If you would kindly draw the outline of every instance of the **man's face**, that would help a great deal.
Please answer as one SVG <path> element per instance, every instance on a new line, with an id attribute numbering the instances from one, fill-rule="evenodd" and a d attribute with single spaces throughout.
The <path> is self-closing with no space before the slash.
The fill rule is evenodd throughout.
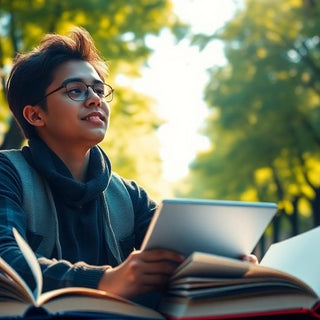
<path id="1" fill-rule="evenodd" d="M 43 114 L 44 125 L 38 128 L 38 132 L 41 138 L 49 145 L 59 145 L 60 147 L 77 146 L 86 148 L 90 148 L 103 140 L 107 130 L 109 122 L 110 111 L 108 103 L 90 88 L 88 90 L 88 97 L 83 101 L 74 101 L 68 96 L 65 87 L 49 95 L 46 99 L 47 110 Z M 71 60 L 60 65 L 56 70 L 54 74 L 54 80 L 46 90 L 46 94 L 57 89 L 64 83 L 69 82 L 73 79 L 80 81 L 90 86 L 99 83 L 103 82 L 96 71 L 88 62 L 75 60 Z"/>

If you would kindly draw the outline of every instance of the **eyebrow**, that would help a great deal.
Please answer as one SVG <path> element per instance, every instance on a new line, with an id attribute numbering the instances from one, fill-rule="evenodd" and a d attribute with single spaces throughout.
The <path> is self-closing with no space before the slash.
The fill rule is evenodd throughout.
<path id="1" fill-rule="evenodd" d="M 62 86 L 63 86 L 71 82 L 81 82 L 85 84 L 87 83 L 83 80 L 85 79 L 75 77 L 73 78 L 69 78 L 65 80 L 62 82 Z M 93 82 L 93 84 L 97 84 L 99 83 L 103 84 L 103 81 L 96 79 L 94 79 Z"/>

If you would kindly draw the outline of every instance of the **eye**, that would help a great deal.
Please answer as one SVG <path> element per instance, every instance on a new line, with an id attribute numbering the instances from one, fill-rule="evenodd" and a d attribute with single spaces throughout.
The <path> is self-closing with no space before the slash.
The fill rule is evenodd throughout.
<path id="1" fill-rule="evenodd" d="M 87 88 L 83 83 L 79 82 L 72 82 L 67 84 L 66 89 L 68 95 L 73 98 L 76 98 L 83 95 L 83 93 L 85 93 L 87 89 Z"/>
<path id="2" fill-rule="evenodd" d="M 68 92 L 68 93 L 73 94 L 80 94 L 82 92 L 81 89 L 77 88 L 71 88 L 73 89 L 69 89 Z"/>
<path id="3" fill-rule="evenodd" d="M 95 85 L 93 89 L 94 89 L 95 93 L 100 97 L 104 97 L 105 95 L 105 89 L 104 85 L 100 84 L 96 85 Z"/>

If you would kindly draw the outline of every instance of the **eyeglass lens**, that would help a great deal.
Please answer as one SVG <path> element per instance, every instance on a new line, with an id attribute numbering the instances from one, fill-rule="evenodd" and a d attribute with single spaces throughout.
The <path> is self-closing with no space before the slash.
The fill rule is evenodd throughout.
<path id="1" fill-rule="evenodd" d="M 71 82 L 67 83 L 65 87 L 68 95 L 72 100 L 78 101 L 82 101 L 86 99 L 87 99 L 89 93 L 88 88 L 91 87 L 94 92 L 101 98 L 105 98 L 107 102 L 111 101 L 113 97 L 113 90 L 109 85 L 102 83 L 96 83 L 92 85 L 86 85 L 85 83 L 78 81 L 73 81 L 75 82 Z"/>

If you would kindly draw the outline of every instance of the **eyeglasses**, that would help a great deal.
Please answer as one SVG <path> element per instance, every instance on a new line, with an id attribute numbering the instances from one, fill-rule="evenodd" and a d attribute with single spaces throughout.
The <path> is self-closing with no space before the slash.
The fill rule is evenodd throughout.
<path id="1" fill-rule="evenodd" d="M 89 94 L 89 88 L 91 88 L 99 97 L 107 102 L 111 102 L 113 99 L 113 95 L 114 89 L 110 85 L 100 82 L 95 83 L 92 85 L 88 85 L 82 81 L 76 80 L 78 81 L 69 81 L 64 83 L 59 87 L 45 95 L 45 96 L 33 104 L 34 105 L 40 102 L 50 95 L 64 88 L 66 89 L 66 92 L 69 98 L 75 101 L 83 101 L 87 99 Z"/>

